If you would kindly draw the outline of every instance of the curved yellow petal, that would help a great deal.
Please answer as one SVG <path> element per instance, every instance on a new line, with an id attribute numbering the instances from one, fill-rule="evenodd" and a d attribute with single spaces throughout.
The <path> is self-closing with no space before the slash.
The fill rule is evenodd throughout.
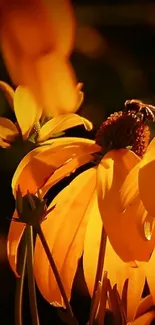
<path id="1" fill-rule="evenodd" d="M 15 92 L 14 99 L 14 109 L 18 123 L 20 127 L 23 137 L 25 140 L 28 136 L 35 123 L 38 122 L 42 112 L 40 107 L 35 100 L 33 96 L 28 88 L 22 86 L 18 86 Z"/>
<path id="2" fill-rule="evenodd" d="M 26 58 L 21 62 L 22 68 L 21 72 L 23 81 L 25 85 L 27 85 L 34 95 L 39 104 L 43 107 L 46 114 L 50 116 L 54 116 L 65 113 L 70 113 L 74 111 L 77 102 L 76 79 L 74 72 L 69 62 L 66 58 L 60 56 L 60 54 L 56 52 L 52 52 L 40 56 L 34 60 Z"/>
<path id="3" fill-rule="evenodd" d="M 14 123 L 10 120 L 6 118 L 0 117 L 0 137 L 5 141 L 12 142 L 18 134 L 19 134 L 17 129 Z"/>
<path id="4" fill-rule="evenodd" d="M 17 265 L 17 258 L 18 248 L 25 228 L 25 224 L 13 221 L 11 221 L 11 222 L 8 235 L 7 246 L 7 252 L 9 263 L 12 269 L 16 276 L 18 276 L 17 269 L 16 271 Z M 13 216 L 13 218 L 18 218 L 18 215 L 16 210 L 15 209 Z"/>
<path id="5" fill-rule="evenodd" d="M 149 311 L 151 312 L 146 313 L 143 315 L 139 317 L 135 320 L 132 322 L 128 324 L 132 325 L 150 325 L 153 319 L 155 319 L 155 312 L 153 311 Z"/>
<path id="6" fill-rule="evenodd" d="M 125 212 L 122 208 L 120 197 L 120 190 L 123 183 L 128 173 L 134 166 L 137 162 L 137 156 L 130 151 L 123 149 L 116 151 L 112 151 L 105 155 L 98 167 L 97 176 L 98 174 L 97 190 L 98 188 L 98 200 L 101 216 L 103 220 L 104 226 L 110 241 L 113 247 L 119 256 L 126 262 L 133 261 L 135 253 L 131 248 L 134 244 L 128 245 L 131 241 L 130 236 L 130 229 L 125 228 L 128 223 L 130 227 L 129 219 L 134 218 L 131 222 L 135 232 L 138 232 L 137 225 L 137 219 L 136 220 L 136 224 L 134 224 L 135 220 L 135 214 L 133 217 L 134 207 L 130 207 L 131 210 L 125 210 Z M 129 233 L 127 235 L 126 233 L 128 229 Z M 140 218 L 139 213 L 137 217 Z M 130 211 L 132 212 L 130 217 Z"/>
<path id="7" fill-rule="evenodd" d="M 124 210 L 132 203 L 139 193 L 138 180 L 138 175 L 140 166 L 140 162 L 137 162 L 136 166 L 131 169 L 125 179 L 121 188 L 120 193 L 122 208 Z"/>
<path id="8" fill-rule="evenodd" d="M 144 284 L 145 280 L 145 274 L 141 268 L 132 268 L 127 264 L 123 262 L 115 252 L 110 243 L 109 239 L 107 239 L 106 250 L 105 255 L 104 266 L 104 270 L 108 272 L 108 277 L 113 287 L 117 283 L 117 288 L 121 297 L 123 294 L 123 288 L 127 279 L 128 279 L 128 285 L 126 301 L 122 301 L 125 305 L 127 300 L 127 304 L 126 308 L 128 321 L 133 320 L 137 310 L 143 289 Z M 86 231 L 84 246 L 84 250 L 83 263 L 85 279 L 90 293 L 92 296 L 93 290 L 97 265 L 99 249 L 101 234 L 102 225 L 102 221 L 97 206 L 97 198 L 96 201 L 94 200 L 89 220 Z"/>
<path id="9" fill-rule="evenodd" d="M 155 172 L 154 174 L 155 166 L 155 137 L 150 144 L 148 148 L 146 153 L 143 158 L 140 165 L 138 181 L 139 181 L 139 192 L 144 205 L 146 209 L 149 213 L 150 215 L 155 216 L 154 197 L 154 192 L 153 190 L 155 182 Z"/>
<path id="10" fill-rule="evenodd" d="M 71 184 L 58 194 L 51 204 L 51 206 L 56 205 L 55 209 L 47 215 L 47 219 L 42 224 L 42 229 L 58 269 L 69 300 L 70 298 L 72 286 L 79 259 L 82 255 L 84 238 L 87 223 L 89 216 L 86 212 L 88 207 L 96 185 L 96 169 L 91 168 L 74 179 Z M 40 241 L 38 237 L 37 239 L 35 249 L 34 270 L 37 283 L 42 294 L 47 301 L 51 303 L 58 303 L 64 305 L 54 276 Z"/>
<path id="11" fill-rule="evenodd" d="M 0 137 L 0 147 L 3 148 L 7 148 L 11 147 L 11 144 L 10 144 L 6 142 L 2 139 Z"/>
<path id="12" fill-rule="evenodd" d="M 136 315 L 135 319 L 136 318 L 146 313 L 153 305 L 153 299 L 151 294 L 148 295 L 144 298 L 142 298 L 138 307 Z"/>
<path id="13" fill-rule="evenodd" d="M 34 150 L 25 157 L 23 159 L 18 166 L 14 175 L 12 182 L 12 187 L 15 195 L 15 193 L 19 184 L 23 195 L 27 192 L 27 188 L 31 193 L 35 193 L 38 189 L 43 187 L 51 176 L 52 176 L 56 169 L 60 168 L 64 164 L 68 162 L 73 158 L 77 158 L 80 156 L 90 154 L 98 150 L 99 147 L 95 145 L 94 141 L 80 138 L 62 138 L 62 139 L 54 139 L 50 146 L 48 144 L 43 146 L 39 148 Z M 75 162 L 75 169 L 76 167 L 76 160 Z M 90 159 L 90 157 L 85 160 Z"/>
<path id="14" fill-rule="evenodd" d="M 13 103 L 14 99 L 14 91 L 12 87 L 8 84 L 5 82 L 0 80 L 0 89 L 4 92 L 4 96 L 5 95 L 8 102 L 11 108 L 14 110 L 14 101 Z"/>
<path id="15" fill-rule="evenodd" d="M 83 125 L 85 126 L 86 130 L 91 130 L 93 126 L 92 127 L 92 123 L 88 120 L 79 116 L 80 115 L 74 114 L 62 114 L 64 115 L 59 115 L 50 120 L 43 125 L 40 131 L 38 139 L 38 142 L 41 142 L 46 140 L 50 138 L 52 135 L 63 131 L 76 126 L 84 124 Z"/>

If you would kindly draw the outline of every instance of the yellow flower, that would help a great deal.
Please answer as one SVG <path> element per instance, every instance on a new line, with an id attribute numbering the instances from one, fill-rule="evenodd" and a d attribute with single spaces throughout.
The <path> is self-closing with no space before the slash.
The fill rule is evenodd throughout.
<path id="1" fill-rule="evenodd" d="M 66 112 L 70 113 L 75 106 L 77 101 L 76 84 L 76 79 L 72 68 L 68 58 L 72 49 L 74 36 L 75 26 L 74 18 L 71 6 L 68 0 L 49 1 L 41 0 L 24 0 L 21 2 L 17 0 L 13 1 L 8 0 L 4 1 L 2 0 L 0 9 L 1 27 L 0 31 L 2 51 L 6 65 L 13 82 L 17 85 L 27 86 L 31 90 L 37 101 L 45 111 L 53 115 L 55 108 L 60 114 Z"/>
<path id="2" fill-rule="evenodd" d="M 61 191 L 51 203 L 49 207 L 56 205 L 54 210 L 49 213 L 46 220 L 41 224 L 43 231 L 59 271 L 68 297 L 70 298 L 72 286 L 79 259 L 83 255 L 83 265 L 86 282 L 91 296 L 93 291 L 102 225 L 101 217 L 106 218 L 105 227 L 108 237 L 105 255 L 104 269 L 108 271 L 108 276 L 112 284 L 117 283 L 119 293 L 122 295 L 124 283 L 128 279 L 127 319 L 130 321 L 134 320 L 146 278 L 154 300 L 155 296 L 155 286 L 152 265 L 155 259 L 155 252 L 149 259 L 154 247 L 154 236 L 149 242 L 139 230 L 143 224 L 144 216 L 149 217 L 139 201 L 132 207 L 127 207 L 125 211 L 122 209 L 120 192 L 123 184 L 129 173 L 139 164 L 140 158 L 146 150 L 149 140 L 149 131 L 141 114 L 135 110 L 112 114 L 103 124 L 96 137 L 97 144 L 91 140 L 65 138 L 55 140 L 50 148 L 46 150 L 41 148 L 34 150 L 25 157 L 18 167 L 13 179 L 12 185 L 15 196 L 18 184 L 23 194 L 28 190 L 34 194 L 39 188 L 44 196 L 51 187 L 64 177 L 85 163 L 95 160 L 95 165 L 75 178 L 66 188 Z M 44 298 L 51 303 L 55 302 L 64 305 L 56 282 L 39 239 L 36 239 L 34 268 L 37 284 Z M 11 267 L 16 273 L 17 253 L 18 247 L 24 227 L 11 222 L 8 240 L 8 256 Z M 120 218 L 125 226 L 119 230 Z M 117 222 L 116 231 L 112 224 Z M 112 211 L 113 215 L 108 215 L 108 211 Z M 106 220 L 111 217 L 111 224 Z M 134 148 L 134 152 L 127 148 Z M 137 264 L 136 260 L 143 261 Z M 100 212 L 98 208 L 99 201 Z M 139 249 L 142 244 L 142 250 Z"/>
<path id="3" fill-rule="evenodd" d="M 83 124 L 87 130 L 92 130 L 92 123 L 86 119 L 81 117 L 76 114 L 64 114 L 56 116 L 40 126 L 40 121 L 42 113 L 42 109 L 37 103 L 28 88 L 22 86 L 18 86 L 15 92 L 9 85 L 2 81 L 0 81 L 0 87 L 4 92 L 8 101 L 16 116 L 17 122 L 18 123 L 14 123 L 10 120 L 4 117 L 0 117 L 0 146 L 6 148 L 10 146 L 17 136 L 21 136 L 25 140 L 29 139 L 32 137 L 34 138 L 31 140 L 39 144 L 44 141 L 61 132 L 69 128 L 79 125 Z M 78 84 L 77 87 L 78 101 L 76 107 L 73 111 L 77 110 L 83 99 L 83 93 L 81 90 L 81 84 Z"/>

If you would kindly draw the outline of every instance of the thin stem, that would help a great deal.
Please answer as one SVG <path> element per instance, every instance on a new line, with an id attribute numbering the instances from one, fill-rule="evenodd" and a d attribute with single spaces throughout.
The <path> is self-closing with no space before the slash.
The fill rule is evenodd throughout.
<path id="1" fill-rule="evenodd" d="M 34 254 L 33 237 L 33 227 L 28 225 L 27 225 L 26 229 L 27 243 L 27 263 L 28 279 L 29 297 L 30 303 L 30 307 L 32 319 L 32 324 L 34 325 L 38 325 L 40 324 L 39 319 L 37 306 L 36 293 L 35 282 L 33 268 L 33 258 Z"/>
<path id="2" fill-rule="evenodd" d="M 37 228 L 37 232 L 41 241 L 41 242 L 43 246 L 48 259 L 53 272 L 56 280 L 65 305 L 69 316 L 70 316 L 70 319 L 72 319 L 71 323 L 73 324 L 77 324 L 76 320 L 75 319 L 72 311 L 71 306 L 68 300 L 64 287 L 59 274 L 58 270 L 51 253 L 44 235 L 40 226 L 40 224 Z"/>
<path id="3" fill-rule="evenodd" d="M 18 264 L 17 271 L 20 276 L 20 277 L 16 279 L 16 284 L 15 301 L 15 325 L 22 325 L 22 309 L 23 291 L 24 284 L 25 270 L 27 254 L 27 249 L 25 239 L 23 235 L 21 246 L 21 249 L 20 254 L 18 260 Z"/>
<path id="4" fill-rule="evenodd" d="M 98 260 L 96 275 L 95 281 L 93 294 L 91 302 L 90 316 L 89 321 L 89 325 L 92 325 L 94 321 L 94 317 L 93 308 L 94 310 L 93 306 L 96 299 L 96 293 L 98 288 L 98 284 L 101 282 L 102 278 L 104 262 L 105 254 L 106 244 L 107 236 L 105 231 L 104 226 L 102 226 L 102 230 L 101 237 L 99 253 Z"/>

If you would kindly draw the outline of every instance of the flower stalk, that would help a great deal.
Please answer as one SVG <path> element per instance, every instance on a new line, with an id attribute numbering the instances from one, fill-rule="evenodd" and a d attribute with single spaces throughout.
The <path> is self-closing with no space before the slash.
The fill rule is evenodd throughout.
<path id="1" fill-rule="evenodd" d="M 33 268 L 34 251 L 33 238 L 33 228 L 31 225 L 27 225 L 26 230 L 26 234 L 27 252 L 27 265 L 28 283 L 29 295 L 30 307 L 32 319 L 32 325 L 40 325 L 38 312 L 37 305 L 36 292 L 34 275 Z"/>

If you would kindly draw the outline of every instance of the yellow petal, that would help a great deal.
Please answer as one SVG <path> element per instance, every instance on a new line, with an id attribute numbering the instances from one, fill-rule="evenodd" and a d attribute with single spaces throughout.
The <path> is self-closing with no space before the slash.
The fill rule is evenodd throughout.
<path id="1" fill-rule="evenodd" d="M 14 102 L 13 104 L 14 96 L 14 91 L 12 87 L 8 84 L 3 81 L 0 81 L 0 88 L 4 93 L 9 104 L 12 109 L 14 109 Z"/>
<path id="2" fill-rule="evenodd" d="M 155 312 L 153 311 L 151 311 L 139 317 L 135 320 L 132 322 L 128 324 L 130 325 L 150 325 L 153 319 L 155 319 Z"/>
<path id="3" fill-rule="evenodd" d="M 92 128 L 92 123 L 88 120 L 79 116 L 80 115 L 72 114 L 64 114 L 55 117 L 44 124 L 41 129 L 40 132 L 38 139 L 39 142 L 45 141 L 45 140 L 49 139 L 52 135 L 63 131 L 70 128 L 80 125 L 84 124 L 86 130 L 91 130 Z"/>
<path id="4" fill-rule="evenodd" d="M 39 119 L 41 115 L 41 109 L 38 105 L 28 88 L 19 85 L 15 92 L 14 99 L 14 108 L 17 120 L 19 125 L 24 139 L 28 138 L 29 133 L 33 127 L 36 122 L 38 122 Z"/>
<path id="5" fill-rule="evenodd" d="M 127 316 L 128 320 L 134 319 L 135 314 L 138 307 L 141 296 L 143 289 L 145 278 L 145 274 L 141 268 L 132 268 L 127 264 L 123 262 L 115 252 L 112 247 L 108 239 L 107 238 L 106 250 L 105 254 L 104 267 L 104 271 L 108 271 L 108 277 L 113 287 L 117 282 L 117 288 L 121 297 L 126 279 L 129 279 L 128 283 L 127 296 Z M 84 246 L 84 250 L 83 263 L 85 279 L 90 293 L 92 296 L 94 284 L 96 272 L 97 264 L 99 249 L 101 235 L 102 223 L 100 215 L 97 206 L 97 201 L 94 200 L 90 215 L 89 221 L 87 226 Z"/>
<path id="6" fill-rule="evenodd" d="M 150 295 L 149 295 L 144 298 L 142 298 L 138 307 L 136 315 L 136 318 L 147 312 L 153 305 L 153 301 L 151 293 Z"/>
<path id="7" fill-rule="evenodd" d="M 155 216 L 154 197 L 154 192 L 153 190 L 155 182 L 155 175 L 154 171 L 155 169 L 155 137 L 150 144 L 145 155 L 142 160 L 140 165 L 139 174 L 139 192 L 144 205 L 146 209 L 149 213 L 150 215 Z"/>
<path id="8" fill-rule="evenodd" d="M 11 144 L 10 144 L 6 142 L 2 139 L 0 137 L 0 147 L 3 148 L 7 148 L 11 147 Z"/>
<path id="9" fill-rule="evenodd" d="M 25 85 L 27 85 L 34 95 L 39 104 L 44 108 L 46 114 L 51 116 L 55 116 L 60 114 L 69 113 L 73 112 L 77 102 L 76 79 L 72 68 L 68 60 L 60 56 L 60 54 L 55 52 L 50 52 L 49 54 L 45 54 L 41 56 L 34 60 L 28 60 L 28 58 L 23 58 L 22 67 L 22 78 Z"/>
<path id="10" fill-rule="evenodd" d="M 18 131 L 14 123 L 10 120 L 6 118 L 0 117 L 0 136 L 4 141 L 8 141 L 9 142 L 13 141 L 18 134 Z"/>
<path id="11" fill-rule="evenodd" d="M 54 172 L 55 170 L 59 168 L 64 164 L 71 158 L 89 154 L 97 150 L 98 146 L 95 145 L 94 141 L 86 139 L 78 138 L 62 138 L 53 140 L 52 145 L 45 145 L 36 150 L 35 152 L 33 151 L 23 158 L 23 159 L 18 166 L 13 178 L 12 183 L 12 187 L 15 195 L 16 190 L 19 184 L 23 195 L 26 194 L 28 188 L 31 193 L 36 193 L 37 189 L 43 187 Z"/>
<path id="12" fill-rule="evenodd" d="M 17 268 L 17 258 L 18 248 L 25 228 L 25 224 L 13 221 L 11 221 L 11 222 L 8 235 L 7 248 L 7 252 L 9 263 L 12 269 L 16 276 L 18 276 L 16 268 Z M 13 218 L 17 218 L 18 216 L 17 212 L 15 209 L 13 216 Z"/>
<path id="13" fill-rule="evenodd" d="M 70 299 L 72 285 L 77 267 L 78 261 L 82 254 L 85 231 L 89 215 L 86 212 L 90 201 L 96 186 L 96 169 L 89 169 L 74 179 L 69 186 L 68 186 L 62 191 L 57 196 L 51 204 L 52 207 L 55 203 L 56 205 L 55 209 L 51 212 L 47 218 L 42 224 L 42 229 L 43 231 L 58 269 L 64 286 L 68 297 Z M 51 303 L 55 303 L 63 304 L 59 290 L 52 271 L 51 270 L 46 256 L 39 239 L 37 238 L 35 250 L 34 270 L 37 283 L 42 294 L 47 301 Z"/>
<path id="14" fill-rule="evenodd" d="M 100 212 L 103 220 L 104 226 L 110 241 L 113 247 L 116 251 L 119 256 L 126 262 L 132 261 L 135 255 L 134 251 L 134 246 L 132 242 L 130 246 L 129 244 L 131 242 L 130 235 L 130 229 L 135 228 L 134 229 L 135 235 L 138 232 L 137 221 L 139 222 L 140 217 L 138 211 L 136 216 L 132 214 L 136 209 L 139 202 L 137 203 L 136 208 L 131 206 L 130 210 L 124 211 L 122 208 L 120 197 L 120 189 L 122 185 L 125 178 L 130 170 L 137 162 L 137 156 L 131 152 L 124 149 L 125 150 L 112 151 L 107 154 L 102 160 L 98 167 L 98 187 L 97 185 L 98 193 L 98 200 Z M 127 230 L 126 225 L 128 225 L 129 223 L 128 234 L 126 234 Z M 131 228 L 130 227 L 130 219 L 133 218 L 131 222 Z M 136 225 L 134 223 L 136 218 Z M 130 211 L 132 212 L 130 217 Z"/>
<path id="15" fill-rule="evenodd" d="M 76 89 L 78 93 L 77 101 L 76 106 L 74 111 L 76 112 L 78 110 L 82 103 L 84 99 L 84 95 L 83 91 L 81 91 L 83 84 L 82 83 L 78 83 Z"/>

